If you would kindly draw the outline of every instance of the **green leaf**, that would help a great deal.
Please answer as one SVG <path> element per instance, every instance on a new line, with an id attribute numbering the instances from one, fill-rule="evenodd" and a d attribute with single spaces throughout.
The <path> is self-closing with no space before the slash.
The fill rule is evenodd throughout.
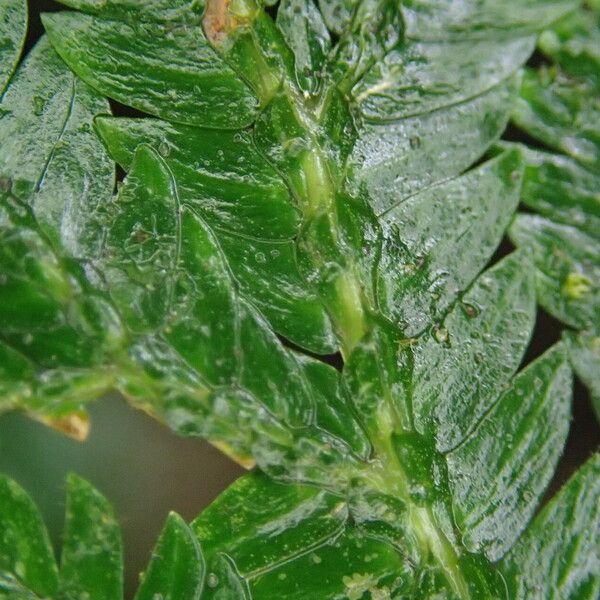
<path id="1" fill-rule="evenodd" d="M 169 313 L 172 309 L 173 297 L 177 283 L 181 231 L 179 219 L 180 206 L 176 188 L 170 172 L 158 154 L 147 146 L 140 146 L 136 152 L 130 172 L 115 201 L 105 207 L 106 231 L 102 259 L 106 279 L 113 299 L 131 330 L 138 332 L 148 330 L 152 331 L 165 326 Z"/>
<path id="2" fill-rule="evenodd" d="M 220 245 L 242 293 L 253 302 L 267 319 L 275 331 L 299 346 L 318 354 L 334 354 L 338 349 L 338 341 L 333 330 L 331 319 L 317 293 L 306 282 L 298 268 L 295 242 L 271 242 L 238 237 L 219 230 L 217 234 Z"/>
<path id="3" fill-rule="evenodd" d="M 567 343 L 572 365 L 577 375 L 589 389 L 591 396 L 591 401 L 597 416 L 600 420 L 600 336 L 592 334 L 583 333 L 579 334 L 568 332 L 565 336 Z"/>
<path id="4" fill-rule="evenodd" d="M 301 277 L 296 262 L 293 242 L 287 240 L 296 234 L 299 226 L 299 216 L 291 201 L 288 190 L 273 168 L 254 151 L 251 137 L 242 133 L 217 132 L 143 119 L 120 119 L 100 117 L 95 122 L 112 156 L 126 169 L 130 169 L 136 147 L 142 143 L 150 143 L 161 153 L 161 158 L 174 177 L 181 202 L 188 204 L 200 213 L 213 230 L 243 293 L 255 302 L 277 331 L 299 345 L 319 353 L 333 353 L 337 347 L 329 318 L 320 302 Z M 240 237 L 236 234 L 253 237 Z"/>
<path id="5" fill-rule="evenodd" d="M 465 443 L 447 455 L 449 477 L 455 518 L 462 535 L 462 542 L 470 552 L 484 552 L 492 561 L 501 558 L 514 543 L 529 521 L 551 478 L 563 448 L 568 430 L 571 398 L 571 373 L 564 348 L 560 346 L 551 349 L 517 376 L 512 385 L 502 396 Z"/>
<path id="6" fill-rule="evenodd" d="M 83 596 L 98 600 L 117 600 L 123 597 L 122 553 L 122 544 L 120 531 L 112 509 L 106 499 L 88 483 L 71 474 L 67 481 L 67 498 L 66 515 L 61 562 L 59 599 L 64 600 L 80 600 Z"/>
<path id="7" fill-rule="evenodd" d="M 17 407 L 22 398 L 30 393 L 29 381 L 34 378 L 34 371 L 31 365 L 27 359 L 4 342 L 0 342 L 0 412 Z"/>
<path id="8" fill-rule="evenodd" d="M 312 0 L 282 0 L 278 6 L 276 24 L 281 30 L 285 40 L 295 55 L 295 69 L 297 81 L 301 89 L 309 93 L 314 93 L 319 89 L 321 76 L 320 72 L 324 67 L 326 57 L 331 45 L 330 36 L 321 14 Z"/>
<path id="9" fill-rule="evenodd" d="M 500 136 L 505 127 L 512 109 L 512 103 L 518 84 L 516 77 L 511 77 L 506 81 L 482 94 L 441 111 L 434 111 L 385 124 L 366 124 L 351 157 L 355 178 L 368 190 L 374 210 L 378 213 L 382 213 L 403 199 L 434 183 L 459 175 L 484 153 L 487 148 Z"/>
<path id="10" fill-rule="evenodd" d="M 384 250 L 379 270 L 379 283 L 378 292 L 381 309 L 396 321 L 407 336 L 420 334 L 430 322 L 444 312 L 477 275 L 489 260 L 500 241 L 518 202 L 522 167 L 520 153 L 509 152 L 486 163 L 463 176 L 431 188 L 395 205 L 381 217 L 385 232 Z"/>
<path id="11" fill-rule="evenodd" d="M 120 340 L 120 326 L 112 308 L 89 282 L 95 275 L 72 257 L 93 256 L 98 252 L 98 213 L 111 196 L 114 185 L 114 168 L 92 128 L 92 120 L 97 113 L 108 111 L 108 103 L 88 86 L 76 79 L 56 54 L 46 38 L 41 38 L 13 76 L 0 102 L 0 296 L 6 305 L 0 324 L 2 352 L 8 363 L 0 376 L 5 393 L 0 409 L 21 408 L 50 425 L 78 439 L 84 439 L 90 424 L 81 404 L 100 395 L 112 386 L 115 373 L 106 367 L 106 351 Z"/>
<path id="12" fill-rule="evenodd" d="M 238 480 L 231 486 L 192 523 L 192 528 L 202 545 L 210 571 L 213 562 L 222 552 L 236 562 L 236 570 L 240 575 L 252 577 L 251 573 L 259 574 L 291 559 L 312 546 L 317 546 L 340 532 L 347 517 L 347 509 L 342 499 L 312 487 L 275 483 L 263 474 L 254 473 Z M 209 574 L 207 582 L 210 587 L 211 578 Z"/>
<path id="13" fill-rule="evenodd" d="M 55 244 L 78 256 L 97 251 L 92 242 L 96 227 L 93 216 L 111 196 L 114 184 L 114 168 L 92 128 L 92 120 L 95 115 L 109 110 L 107 102 L 85 84 L 74 77 L 50 46 L 48 39 L 44 37 L 37 44 L 19 68 L 2 98 L 0 106 L 0 176 L 14 195 L 31 206 L 40 224 Z"/>
<path id="14" fill-rule="evenodd" d="M 597 191 L 600 187 L 600 177 L 583 168 L 574 160 L 566 156 L 526 149 L 526 165 L 521 200 L 528 207 L 557 223 L 574 226 L 592 237 L 600 238 L 600 205 L 597 199 Z"/>
<path id="15" fill-rule="evenodd" d="M 292 238 L 297 232 L 300 224 L 298 212 L 294 207 L 285 184 L 269 163 L 255 152 L 251 136 L 243 132 L 214 131 L 165 122 L 154 119 L 134 119 L 99 117 L 96 121 L 97 128 L 111 155 L 125 170 L 130 170 L 134 154 L 138 145 L 145 143 L 157 149 L 176 179 L 181 199 L 196 209 L 213 227 L 266 240 L 284 240 Z"/>
<path id="16" fill-rule="evenodd" d="M 68 478 L 66 521 L 60 578 L 46 528 L 34 503 L 14 481 L 0 475 L 0 524 L 2 531 L 0 542 L 0 597 L 10 600 L 36 600 L 41 597 L 80 600 L 86 598 L 97 600 L 122 598 L 122 552 L 119 528 L 109 504 L 90 484 L 71 474 Z M 199 600 L 203 592 L 205 570 L 203 556 L 197 539 L 188 525 L 176 514 L 170 513 L 134 599 L 139 600 Z"/>
<path id="17" fill-rule="evenodd" d="M 330 69 L 339 87 L 343 90 L 351 88 L 357 80 L 375 64 L 400 43 L 404 32 L 404 24 L 397 4 L 392 0 L 363 0 L 357 3 L 348 27 L 343 34 L 332 52 Z"/>
<path id="18" fill-rule="evenodd" d="M 318 425 L 346 442 L 351 450 L 358 456 L 364 459 L 368 457 L 371 450 L 371 445 L 362 427 L 352 409 L 352 400 L 346 397 L 341 387 L 341 381 L 340 374 L 332 367 L 302 354 L 297 354 L 297 358 L 303 368 L 305 374 L 312 387 L 312 393 L 315 398 L 316 420 Z"/>
<path id="19" fill-rule="evenodd" d="M 358 4 L 357 0 L 318 0 L 319 9 L 329 30 L 338 35 L 341 34 L 350 23 L 355 6 Z"/>
<path id="20" fill-rule="evenodd" d="M 7 84 L 15 68 L 23 46 L 27 29 L 28 12 L 26 0 L 6 0 L 0 8 L 0 95 L 3 94 Z"/>
<path id="21" fill-rule="evenodd" d="M 461 443 L 492 405 L 517 369 L 525 352 L 535 321 L 535 289 L 532 268 L 521 252 L 506 258 L 479 277 L 436 330 L 421 337 L 412 348 L 414 359 L 412 391 L 412 401 L 416 430 L 434 437 L 438 451 L 447 452 Z"/>
<path id="22" fill-rule="evenodd" d="M 102 301 L 91 289 L 80 266 L 55 254 L 41 235 L 34 219 L 27 209 L 17 203 L 14 208 L 22 214 L 9 220 L 10 212 L 0 208 L 0 215 L 8 221 L 0 224 L 0 302 L 5 307 L 0 318 L 0 330 L 3 340 L 15 349 L 45 368 L 71 367 L 76 368 L 89 368 L 102 361 L 103 349 L 102 341 L 116 334 L 114 323 L 110 326 Z"/>
<path id="23" fill-rule="evenodd" d="M 576 228 L 551 221 L 539 216 L 522 214 L 517 217 L 510 230 L 511 239 L 519 246 L 531 248 L 538 273 L 538 291 L 539 301 L 546 310 L 564 322 L 576 328 L 596 327 L 600 320 L 600 261 L 598 253 L 598 241 Z"/>
<path id="24" fill-rule="evenodd" d="M 23 589 L 23 596 L 9 594 L 8 598 L 17 600 L 22 597 L 46 596 L 54 596 L 58 586 L 58 571 L 47 531 L 36 507 L 25 491 L 10 479 L 0 476 L 0 548 L 0 594 L 3 598 L 5 578 L 12 577 L 16 587 L 23 586 L 32 592 L 30 596 L 26 596 Z"/>
<path id="25" fill-rule="evenodd" d="M 600 455 L 596 453 L 575 474 L 557 495 L 545 506 L 518 543 L 501 563 L 501 567 L 506 576 L 511 599 L 523 600 L 538 596 L 550 600 L 594 600 L 600 592 L 600 580 L 598 576 L 600 557 L 598 549 L 600 510 L 598 499 L 600 492 Z"/>
<path id="26" fill-rule="evenodd" d="M 448 110 L 454 105 L 468 101 L 499 85 L 515 71 L 516 66 L 525 61 L 534 47 L 534 37 L 528 36 L 509 40 L 492 38 L 483 40 L 456 40 L 436 42 L 410 41 L 393 49 L 377 62 L 353 88 L 352 94 L 365 118 L 372 122 L 389 121 L 422 115 L 438 109 Z M 473 77 L 474 70 L 478 76 Z"/>
<path id="27" fill-rule="evenodd" d="M 57 52 L 92 88 L 69 75 L 66 81 L 96 98 L 80 121 L 91 151 L 80 162 L 99 192 L 73 205 L 61 190 L 40 204 L 36 190 L 17 185 L 21 167 L 0 176 L 2 209 L 0 220 L 0 350 L 8 365 L 0 372 L 6 407 L 22 406 L 43 416 L 72 415 L 77 393 L 85 400 L 94 375 L 182 435 L 204 437 L 244 464 L 262 469 L 237 482 L 193 523 L 194 540 L 178 517 L 170 517 L 138 597 L 288 598 L 493 600 L 507 596 L 495 564 L 517 541 L 531 519 L 564 444 L 568 422 L 570 369 L 564 347 L 555 348 L 511 380 L 524 353 L 533 322 L 533 274 L 525 252 L 513 255 L 479 276 L 493 255 L 515 210 L 522 177 L 521 151 L 508 150 L 472 168 L 502 133 L 520 85 L 519 69 L 531 48 L 533 33 L 572 9 L 574 2 L 443 0 L 338 0 L 315 3 L 284 0 L 276 24 L 259 0 L 191 2 L 66 0 L 78 12 L 54 13 L 44 18 Z M 71 479 L 60 598 L 122 598 L 119 535 L 109 506 L 88 484 Z M 579 153 L 567 166 L 569 198 L 528 192 L 562 234 L 575 232 L 563 246 L 579 270 L 593 268 L 591 225 L 577 223 L 593 213 L 593 161 Z M 94 119 L 109 153 L 129 172 L 113 198 L 112 168 L 88 124 L 106 105 L 92 89 L 160 119 Z M 48 53 L 47 75 L 31 72 L 14 104 L 36 109 L 31 97 L 48 77 L 62 91 L 65 66 Z M 584 94 L 565 92 L 554 109 L 585 119 L 594 117 L 593 82 L 586 80 Z M 317 353 L 344 349 L 342 373 L 285 346 L 277 334 Z M 553 186 L 550 178 L 530 160 L 530 185 Z M 25 598 L 29 592 L 11 573 L 0 584 Z M 578 151 L 595 137 L 583 120 L 576 134 Z M 22 127 L 33 140 L 46 130 L 33 118 Z M 583 304 L 585 327 L 594 328 L 595 307 Z M 12 132 L 6 160 L 18 155 L 20 140 Z M 547 256 L 535 246 L 531 253 L 539 271 Z M 581 279 L 565 289 L 581 293 Z M 578 129 L 565 119 L 563 133 Z"/>
<path id="28" fill-rule="evenodd" d="M 568 73 L 577 78 L 588 79 L 595 83 L 596 87 L 600 90 L 600 20 L 598 16 L 594 17 L 588 10 L 574 11 L 565 18 L 554 24 L 552 28 L 544 31 L 540 37 L 538 45 L 544 54 L 555 61 Z"/>
<path id="29" fill-rule="evenodd" d="M 178 515 L 171 512 L 153 553 L 152 559 L 145 573 L 135 596 L 135 600 L 155 600 L 159 598 L 166 600 L 197 600 L 202 597 L 205 569 L 203 557 L 198 542 L 189 527 Z"/>
<path id="30" fill-rule="evenodd" d="M 500 3 L 493 0 L 410 0 L 403 9 L 409 36 L 432 40 L 469 37 L 473 38 L 502 37 L 540 30 L 578 6 L 577 0 L 533 0 L 526 2 L 519 0 L 508 0 Z"/>
<path id="31" fill-rule="evenodd" d="M 600 136 L 596 125 L 600 117 L 600 108 L 597 100 L 598 94 L 596 88 L 584 80 L 578 80 L 568 77 L 562 73 L 551 69 L 541 69 L 537 72 L 527 69 L 524 76 L 521 91 L 521 98 L 514 109 L 513 120 L 529 133 L 549 146 L 566 153 L 597 173 L 600 169 Z"/>
<path id="32" fill-rule="evenodd" d="M 128 18 L 132 19 L 156 21 L 162 22 L 167 21 L 187 21 L 195 18 L 199 19 L 204 9 L 204 2 L 196 0 L 146 0 L 142 3 L 138 0 L 92 0 L 60 0 L 61 4 L 86 13 L 110 18 L 123 19 Z"/>
<path id="33" fill-rule="evenodd" d="M 283 597 L 290 600 L 300 600 L 313 597 L 360 599 L 364 597 L 369 598 L 389 598 L 403 594 L 403 587 L 410 590 L 410 575 L 403 577 L 399 576 L 410 569 L 408 562 L 391 546 L 351 529 L 341 536 L 334 538 L 291 561 L 280 565 L 250 583 L 251 593 L 257 598 L 273 600 Z"/>
<path id="34" fill-rule="evenodd" d="M 364 592 L 371 590 L 372 596 L 384 598 L 399 584 L 396 579 L 403 560 L 391 547 L 353 530 L 344 531 L 348 508 L 341 499 L 307 486 L 277 484 L 260 474 L 252 474 L 237 481 L 194 521 L 192 526 L 203 546 L 207 559 L 207 598 L 227 597 L 237 588 L 243 597 L 272 598 L 342 597 L 361 598 Z"/>
<path id="35" fill-rule="evenodd" d="M 569 156 L 528 151 L 523 196 L 524 203 L 544 217 L 519 216 L 511 234 L 516 244 L 533 246 L 538 272 L 539 303 L 555 317 L 573 327 L 591 331 L 579 337 L 569 336 L 573 366 L 592 392 L 592 402 L 596 405 L 597 379 L 594 352 L 588 342 L 600 328 L 600 299 L 597 294 L 600 284 L 597 258 L 600 248 L 597 192 L 600 181 L 598 174 L 598 151 L 600 139 L 597 134 L 600 54 L 597 49 L 600 32 L 597 7 L 588 2 L 586 7 L 572 13 L 541 34 L 538 46 L 548 59 L 557 63 L 527 73 L 514 119 L 528 134 Z"/>
<path id="36" fill-rule="evenodd" d="M 225 128 L 241 128 L 253 122 L 258 102 L 250 90 L 220 58 L 205 37 L 197 19 L 171 25 L 153 21 L 142 21 L 138 19 L 112 20 L 71 12 L 44 14 L 44 25 L 57 51 L 78 76 L 105 95 L 159 117 L 194 125 Z"/>
<path id="37" fill-rule="evenodd" d="M 403 386 L 402 365 L 398 364 L 397 349 L 400 343 L 395 332 L 376 330 L 362 339 L 348 359 L 343 372 L 343 383 L 350 398 L 370 436 L 371 440 L 377 440 L 381 431 L 381 437 L 385 437 L 392 429 L 401 430 L 409 427 L 407 407 L 402 404 L 403 397 L 402 390 Z"/>

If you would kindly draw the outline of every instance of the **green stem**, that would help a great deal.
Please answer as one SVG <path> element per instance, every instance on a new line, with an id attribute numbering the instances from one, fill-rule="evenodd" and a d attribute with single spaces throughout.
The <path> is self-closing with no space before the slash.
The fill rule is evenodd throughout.
<path id="1" fill-rule="evenodd" d="M 235 0 L 242 3 L 244 21 L 239 30 L 230 32 L 234 44 L 231 56 L 241 74 L 250 82 L 258 95 L 261 106 L 266 107 L 279 94 L 280 103 L 287 111 L 270 125 L 277 128 L 271 137 L 281 148 L 282 161 L 276 165 L 285 177 L 304 217 L 303 231 L 315 230 L 305 239 L 309 256 L 318 270 L 325 274 L 330 266 L 334 266 L 332 280 L 321 282 L 321 293 L 341 342 L 343 356 L 347 359 L 372 325 L 368 315 L 371 308 L 362 287 L 354 256 L 345 250 L 344 234 L 338 221 L 337 197 L 338 187 L 332 175 L 336 168 L 319 142 L 319 133 L 333 96 L 326 92 L 317 100 L 305 98 L 295 87 L 285 66 L 267 58 L 278 45 L 277 32 L 272 32 L 273 40 L 258 39 L 249 29 L 253 23 L 270 36 L 272 31 L 264 21 L 270 18 L 251 0 Z M 403 500 L 408 508 L 407 526 L 416 540 L 424 561 L 431 557 L 441 566 L 455 592 L 462 598 L 470 598 L 468 587 L 462 575 L 457 552 L 437 524 L 431 507 L 418 504 L 411 495 L 410 477 L 399 459 L 392 442 L 393 435 L 405 427 L 390 412 L 387 419 L 378 419 L 378 431 L 371 432 L 376 459 L 359 467 L 354 463 L 348 467 L 347 480 L 361 480 L 363 485 Z M 296 155 L 299 138 L 302 143 L 302 151 Z M 228 0 L 208 0 L 217 5 Z"/>

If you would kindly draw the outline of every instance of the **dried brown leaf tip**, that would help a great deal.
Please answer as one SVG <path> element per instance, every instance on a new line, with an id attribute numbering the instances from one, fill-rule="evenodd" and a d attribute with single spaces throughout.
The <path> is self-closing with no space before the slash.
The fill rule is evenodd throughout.
<path id="1" fill-rule="evenodd" d="M 252 0 L 208 0 L 203 19 L 203 28 L 208 39 L 214 46 L 222 46 L 232 32 L 249 23 L 254 17 L 258 11 L 256 3 Z"/>
<path id="2" fill-rule="evenodd" d="M 81 442 L 85 441 L 89 435 L 90 427 L 89 416 L 84 413 L 74 413 L 66 416 L 54 418 L 46 416 L 36 416 L 37 419 L 46 425 L 66 435 L 71 438 Z"/>

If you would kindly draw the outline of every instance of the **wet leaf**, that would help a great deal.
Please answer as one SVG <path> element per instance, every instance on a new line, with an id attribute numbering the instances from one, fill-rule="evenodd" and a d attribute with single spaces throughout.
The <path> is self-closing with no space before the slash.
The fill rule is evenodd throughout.
<path id="1" fill-rule="evenodd" d="M 152 559 L 143 577 L 138 590 L 135 596 L 135 600 L 155 600 L 159 597 L 165 600 L 198 600 L 201 596 L 204 583 L 205 569 L 203 558 L 198 542 L 187 525 L 177 514 L 171 513 L 168 518 L 164 528 L 153 552 Z"/>
<path id="2" fill-rule="evenodd" d="M 443 313 L 472 281 L 488 261 L 499 243 L 517 205 L 522 169 L 521 157 L 518 152 L 510 152 L 488 162 L 460 177 L 424 191 L 396 204 L 382 216 L 382 224 L 386 233 L 383 255 L 379 270 L 379 300 L 382 311 L 396 321 L 407 336 L 419 335 L 431 321 Z"/>
<path id="3" fill-rule="evenodd" d="M 526 531 L 563 449 L 568 426 L 572 362 L 583 380 L 595 390 L 593 345 L 597 330 L 596 90 L 593 25 L 582 22 L 571 1 L 383 0 L 283 1 L 277 8 L 272 1 L 64 0 L 74 11 L 48 14 L 43 19 L 56 53 L 43 38 L 13 76 L 0 106 L 0 409 L 22 408 L 57 429 L 83 439 L 89 424 L 81 403 L 112 388 L 183 436 L 203 437 L 254 472 L 234 483 L 189 526 L 170 515 L 136 598 L 197 598 L 386 600 L 391 598 L 487 600 L 511 598 L 495 563 L 524 543 L 523 568 L 535 560 Z M 122 598 L 121 544 L 113 509 L 91 485 L 71 476 L 58 599 Z M 580 329 L 516 375 L 534 323 L 534 286 L 547 309 Z M 563 155 L 495 146 L 512 111 L 522 127 Z M 20 545 L 9 541 L 7 571 L 0 574 L 0 595 L 29 599 L 38 592 L 18 575 Z M 510 233 L 522 250 L 489 267 L 518 203 L 524 175 L 523 202 L 540 215 L 517 216 Z M 552 27 L 538 45 L 563 66 L 518 74 L 541 27 Z M 127 119 L 111 117 L 102 94 L 146 114 Z M 16 22 L 3 72 L 11 73 L 22 30 Z M 127 175 L 114 191 L 113 165 L 95 132 Z M 505 558 L 512 593 L 522 585 L 511 558 Z M 340 373 L 313 354 L 334 353 Z M 560 548 L 551 548 L 547 564 L 559 558 Z"/>
<path id="4" fill-rule="evenodd" d="M 356 179 L 364 185 L 369 193 L 374 210 L 378 213 L 384 212 L 400 201 L 428 186 L 458 175 L 479 158 L 501 134 L 505 127 L 511 112 L 512 99 L 518 82 L 512 77 L 483 94 L 441 111 L 434 111 L 388 123 L 366 124 L 351 157 Z"/>
<path id="5" fill-rule="evenodd" d="M 0 105 L 0 177 L 9 182 L 11 193 L 30 206 L 45 232 L 53 241 L 75 256 L 92 256 L 97 250 L 95 212 L 110 198 L 114 184 L 114 168 L 92 128 L 92 120 L 96 114 L 109 111 L 108 103 L 93 90 L 74 76 L 55 53 L 47 38 L 43 37 L 19 67 L 2 98 Z"/>
<path id="6" fill-rule="evenodd" d="M 67 496 L 66 515 L 61 560 L 59 598 L 66 600 L 78 600 L 85 596 L 99 600 L 117 600 L 123 597 L 122 552 L 122 544 L 120 530 L 111 507 L 103 496 L 87 482 L 71 474 L 67 481 Z"/>
<path id="7" fill-rule="evenodd" d="M 27 4 L 26 0 L 6 0 L 0 8 L 0 94 L 4 92 L 6 86 L 18 61 L 25 38 L 27 27 Z"/>
<path id="8" fill-rule="evenodd" d="M 526 75 L 513 119 L 529 135 L 564 155 L 528 150 L 523 193 L 524 203 L 544 218 L 520 215 L 514 225 L 511 235 L 517 244 L 532 247 L 538 272 L 538 292 L 540 304 L 553 316 L 574 328 L 585 331 L 578 337 L 574 334 L 570 336 L 572 365 L 592 392 L 592 402 L 596 405 L 597 389 L 600 381 L 593 351 L 588 343 L 600 329 L 600 310 L 598 260 L 600 245 L 598 234 L 598 191 L 600 183 L 598 167 L 599 138 L 597 130 L 600 84 L 600 57 L 598 50 L 600 27 L 598 8 L 594 3 L 588 3 L 551 26 L 539 37 L 538 47 L 548 60 L 537 71 L 529 70 Z"/>
<path id="9" fill-rule="evenodd" d="M 136 19 L 115 20 L 72 12 L 45 14 L 44 25 L 59 54 L 83 80 L 107 96 L 162 118 L 195 125 L 226 128 L 241 128 L 251 123 L 256 114 L 257 102 L 251 91 L 219 57 L 204 35 L 197 19 L 169 25 L 159 21 L 143 21 Z"/>
<path id="10" fill-rule="evenodd" d="M 497 560 L 511 547 L 532 516 L 551 478 L 560 455 L 567 435 L 571 395 L 571 373 L 564 348 L 559 346 L 553 348 L 522 371 L 465 443 L 447 456 L 450 484 L 453 497 L 454 513 L 466 547 L 473 552 L 483 552 L 492 560 Z"/>
<path id="11" fill-rule="evenodd" d="M 321 73 L 325 65 L 325 59 L 331 45 L 330 35 L 319 11 L 312 0 L 283 0 L 278 7 L 277 16 L 277 25 L 282 31 L 284 37 L 294 54 L 296 75 L 298 83 L 303 90 L 309 93 L 316 92 L 320 85 L 320 79 L 324 77 L 324 73 Z"/>
<path id="12" fill-rule="evenodd" d="M 460 444 L 494 403 L 502 389 L 506 387 L 520 364 L 534 326 L 535 318 L 535 288 L 531 265 L 522 254 L 518 253 L 508 257 L 481 275 L 439 326 L 433 332 L 423 335 L 412 348 L 414 355 L 414 378 L 412 390 L 412 403 L 415 413 L 415 425 L 418 430 L 434 437 L 438 451 L 446 452 Z"/>
<path id="13" fill-rule="evenodd" d="M 574 227 L 557 223 L 543 217 L 522 214 L 517 217 L 510 231 L 511 237 L 518 246 L 532 248 L 533 259 L 538 271 L 537 284 L 540 303 L 552 314 L 566 323 L 577 328 L 596 327 L 600 320 L 600 263 L 598 257 L 598 240 Z"/>
<path id="14" fill-rule="evenodd" d="M 0 593 L 3 589 L 4 578 L 12 575 L 14 583 L 28 588 L 33 593 L 42 596 L 52 596 L 56 593 L 58 585 L 58 572 L 54 555 L 47 531 L 37 508 L 22 488 L 13 481 L 5 477 L 0 477 L 0 558 Z"/>
<path id="15" fill-rule="evenodd" d="M 600 465 L 600 456 L 596 452 L 575 474 L 562 489 L 544 508 L 534 520 L 526 533 L 501 564 L 502 571 L 506 573 L 510 597 L 519 600 L 532 597 L 532 593 L 551 600 L 595 599 L 600 591 L 600 581 L 597 576 L 600 559 L 597 542 L 599 533 L 599 506 L 598 502 Z"/>
<path id="16" fill-rule="evenodd" d="M 530 70 L 525 71 L 521 91 L 521 98 L 514 111 L 513 118 L 518 125 L 549 146 L 574 158 L 595 172 L 600 172 L 600 137 L 596 125 L 600 117 L 597 89 L 585 80 L 579 80 L 571 78 L 559 71 L 548 69 L 542 69 L 537 72 Z"/>

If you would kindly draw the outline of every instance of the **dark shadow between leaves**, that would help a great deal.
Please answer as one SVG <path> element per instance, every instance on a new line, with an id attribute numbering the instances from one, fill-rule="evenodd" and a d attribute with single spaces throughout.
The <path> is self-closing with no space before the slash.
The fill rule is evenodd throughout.
<path id="1" fill-rule="evenodd" d="M 282 336 L 278 335 L 278 337 L 283 346 L 301 354 L 308 356 L 333 367 L 340 372 L 343 370 L 344 362 L 340 352 L 328 355 L 319 355 L 311 352 L 295 344 Z"/>

